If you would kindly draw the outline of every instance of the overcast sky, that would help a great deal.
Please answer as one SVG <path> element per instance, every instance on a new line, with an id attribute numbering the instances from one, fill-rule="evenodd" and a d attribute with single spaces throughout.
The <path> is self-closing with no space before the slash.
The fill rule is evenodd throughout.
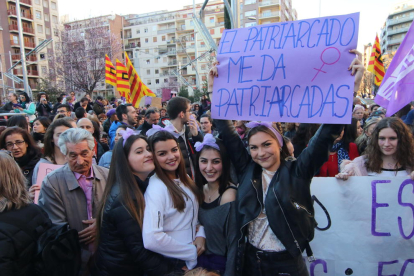
<path id="1" fill-rule="evenodd" d="M 339 15 L 357 12 L 360 12 L 360 21 L 358 49 L 363 52 L 363 45 L 370 42 L 373 43 L 375 39 L 375 34 L 379 32 L 384 23 L 389 12 L 392 4 L 397 2 L 397 0 L 292 0 L 293 6 L 298 11 L 298 19 L 303 19 L 319 17 L 319 3 L 321 3 L 321 16 L 326 16 Z M 161 9 L 170 11 L 179 9 L 186 5 L 192 5 L 192 0 L 152 0 L 148 1 L 140 0 L 64 0 L 59 0 L 59 11 L 60 15 L 69 14 L 71 20 L 88 18 L 89 17 L 116 13 L 122 15 L 131 13 L 136 14 L 158 11 Z M 202 0 L 196 0 L 195 3 L 202 3 Z"/>

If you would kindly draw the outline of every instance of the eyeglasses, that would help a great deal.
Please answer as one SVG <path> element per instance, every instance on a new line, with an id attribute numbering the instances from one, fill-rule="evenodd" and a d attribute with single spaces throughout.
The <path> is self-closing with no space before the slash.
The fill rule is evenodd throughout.
<path id="1" fill-rule="evenodd" d="M 6 148 L 8 149 L 12 149 L 14 146 L 15 145 L 18 147 L 24 146 L 22 145 L 26 142 L 24 141 L 20 141 L 22 140 L 18 141 L 17 141 L 13 143 L 14 142 L 10 142 L 6 143 Z"/>
<path id="2" fill-rule="evenodd" d="M 67 112 L 66 110 L 58 110 L 57 113 L 63 114 Z"/>

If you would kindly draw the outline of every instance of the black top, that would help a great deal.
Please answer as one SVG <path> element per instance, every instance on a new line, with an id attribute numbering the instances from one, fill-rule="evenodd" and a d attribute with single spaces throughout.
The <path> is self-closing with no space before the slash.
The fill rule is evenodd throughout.
<path id="1" fill-rule="evenodd" d="M 206 210 L 212 209 L 216 207 L 220 206 L 222 194 L 220 196 L 212 202 L 208 203 L 204 201 L 202 203 L 200 207 Z M 223 193 L 228 189 L 231 188 L 237 190 L 237 187 L 233 186 L 228 186 Z"/>

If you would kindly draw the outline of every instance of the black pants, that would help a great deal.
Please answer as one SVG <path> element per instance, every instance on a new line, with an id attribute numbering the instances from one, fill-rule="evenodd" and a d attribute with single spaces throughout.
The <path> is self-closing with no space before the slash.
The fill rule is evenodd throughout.
<path id="1" fill-rule="evenodd" d="M 243 276 L 309 276 L 304 260 L 301 256 L 295 258 L 290 255 L 287 251 L 279 252 L 270 252 L 262 251 L 247 243 L 246 247 L 245 256 L 245 260 L 243 270 Z"/>

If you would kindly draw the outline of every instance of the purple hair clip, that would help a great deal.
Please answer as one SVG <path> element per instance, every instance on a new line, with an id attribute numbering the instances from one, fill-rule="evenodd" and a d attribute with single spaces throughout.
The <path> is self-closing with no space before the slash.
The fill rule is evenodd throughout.
<path id="1" fill-rule="evenodd" d="M 123 139 L 123 147 L 124 147 L 127 140 L 131 135 L 139 135 L 141 131 L 134 131 L 133 129 L 129 128 L 125 129 L 127 130 L 122 130 L 118 132 L 122 135 Z"/>
<path id="2" fill-rule="evenodd" d="M 281 134 L 273 127 L 271 122 L 263 122 L 265 121 L 260 122 L 256 121 L 253 121 L 246 124 L 244 125 L 247 127 L 251 129 L 260 126 L 264 126 L 266 127 L 274 133 L 279 143 L 280 147 L 283 147 L 283 138 Z"/>
<path id="3" fill-rule="evenodd" d="M 149 137 L 160 131 L 166 131 L 170 133 L 176 138 L 177 138 L 177 140 L 180 135 L 176 132 L 174 127 L 173 125 L 169 125 L 164 128 L 158 125 L 152 125 L 152 128 L 147 131 L 146 133 L 147 137 Z"/>
<path id="4" fill-rule="evenodd" d="M 217 143 L 216 144 L 216 140 L 212 134 L 206 134 L 204 137 L 203 142 L 196 142 L 194 146 L 195 146 L 196 151 L 199 152 L 203 149 L 204 146 L 209 146 L 214 148 L 220 151 L 220 149 Z"/>

